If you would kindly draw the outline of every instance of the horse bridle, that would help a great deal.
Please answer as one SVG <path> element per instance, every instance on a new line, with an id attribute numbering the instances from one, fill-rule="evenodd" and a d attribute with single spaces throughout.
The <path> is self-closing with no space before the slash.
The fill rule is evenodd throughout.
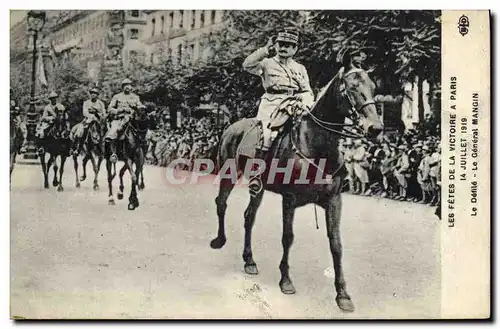
<path id="1" fill-rule="evenodd" d="M 363 138 L 364 135 L 353 132 L 346 133 L 341 130 L 348 126 L 359 128 L 356 126 L 343 123 L 335 123 L 322 120 L 315 116 L 310 109 L 306 109 L 307 113 L 318 126 L 326 130 L 347 138 Z M 297 125 L 294 125 L 290 138 L 294 152 L 324 174 L 326 172 L 301 152 L 297 146 L 293 134 L 297 132 Z M 359 116 L 359 113 L 362 109 L 371 104 L 375 104 L 374 98 L 368 99 L 356 109 L 353 102 L 347 91 L 344 91 L 347 98 L 351 106 L 350 114 Z M 358 68 L 353 68 L 341 76 L 341 79 L 345 86 L 345 78 L 353 73 L 365 72 L 365 70 Z M 333 173 L 330 177 L 335 177 L 339 170 L 341 169 L 342 165 L 340 165 Z M 340 127 L 340 130 L 333 128 L 331 127 Z M 328 84 L 326 88 L 333 82 L 333 78 L 332 81 Z"/>
<path id="2" fill-rule="evenodd" d="M 369 99 L 368 99 L 364 102 L 357 108 L 353 105 L 356 104 L 352 101 L 351 97 L 347 91 L 348 90 L 345 90 L 345 94 L 350 103 L 351 107 L 356 113 L 358 115 L 362 112 L 363 108 L 364 108 L 369 105 L 375 104 L 375 100 L 373 98 Z M 347 73 L 343 74 L 342 79 L 345 85 L 345 78 L 350 75 L 355 73 L 366 72 L 366 71 L 360 68 L 355 67 L 355 68 L 350 69 Z"/>

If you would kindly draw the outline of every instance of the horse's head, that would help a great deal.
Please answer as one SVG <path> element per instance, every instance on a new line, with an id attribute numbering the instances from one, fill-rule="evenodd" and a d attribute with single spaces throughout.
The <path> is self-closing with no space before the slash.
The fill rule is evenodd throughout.
<path id="1" fill-rule="evenodd" d="M 353 68 L 341 75 L 345 86 L 345 93 L 352 107 L 362 118 L 362 123 L 363 129 L 369 138 L 377 137 L 383 131 L 383 124 L 378 114 L 374 99 L 375 91 L 375 83 L 370 78 L 367 72 L 360 68 Z"/>

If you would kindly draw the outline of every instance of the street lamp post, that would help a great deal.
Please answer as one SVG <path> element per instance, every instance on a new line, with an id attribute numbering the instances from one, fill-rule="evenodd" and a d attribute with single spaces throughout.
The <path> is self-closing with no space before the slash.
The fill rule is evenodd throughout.
<path id="1" fill-rule="evenodd" d="M 27 114 L 27 120 L 26 125 L 27 129 L 26 148 L 26 152 L 24 155 L 24 159 L 37 159 L 37 152 L 35 142 L 35 132 L 38 115 L 35 106 L 36 82 L 36 67 L 37 45 L 38 34 L 42 29 L 45 23 L 46 17 L 46 13 L 43 11 L 38 11 L 32 10 L 27 13 L 27 20 L 29 31 L 33 32 L 32 68 L 31 85 L 31 95 L 29 107 Z"/>

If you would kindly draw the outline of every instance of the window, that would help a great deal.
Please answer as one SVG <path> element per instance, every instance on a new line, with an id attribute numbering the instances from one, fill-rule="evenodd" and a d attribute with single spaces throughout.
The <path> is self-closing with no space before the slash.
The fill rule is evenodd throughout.
<path id="1" fill-rule="evenodd" d="M 151 21 L 152 27 L 152 31 L 151 29 L 152 33 L 151 31 L 151 36 L 154 36 L 155 34 L 155 29 L 156 21 L 154 17 Z"/>
<path id="2" fill-rule="evenodd" d="M 217 11 L 213 10 L 211 12 L 211 24 L 215 24 L 215 20 L 216 12 Z"/>
<path id="3" fill-rule="evenodd" d="M 191 12 L 191 29 L 194 29 L 195 28 L 196 20 L 196 12 L 197 11 L 193 10 Z"/>
<path id="4" fill-rule="evenodd" d="M 173 28 L 174 24 L 174 12 L 172 12 L 174 11 L 170 12 L 169 17 L 170 22 L 168 23 L 170 24 L 169 27 Z"/>
<path id="5" fill-rule="evenodd" d="M 183 28 L 184 24 L 183 25 L 184 21 L 184 11 L 182 10 L 180 10 L 180 22 L 179 27 L 182 28 Z"/>
<path id="6" fill-rule="evenodd" d="M 204 27 L 205 23 L 205 14 L 204 9 L 202 12 L 201 10 L 200 19 L 200 27 Z"/>
<path id="7" fill-rule="evenodd" d="M 130 16 L 135 17 L 139 17 L 139 10 L 131 10 L 130 12 Z"/>
<path id="8" fill-rule="evenodd" d="M 161 16 L 161 33 L 163 36 L 164 32 L 165 20 L 164 16 Z"/>
<path id="9" fill-rule="evenodd" d="M 135 40 L 139 38 L 139 30 L 137 29 L 130 29 L 129 34 L 129 39 Z"/>

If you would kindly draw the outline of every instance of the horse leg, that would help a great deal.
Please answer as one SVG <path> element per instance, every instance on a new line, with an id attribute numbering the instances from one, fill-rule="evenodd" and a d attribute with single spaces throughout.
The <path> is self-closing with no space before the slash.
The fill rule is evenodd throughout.
<path id="1" fill-rule="evenodd" d="M 74 167 L 76 179 L 76 183 L 75 184 L 76 188 L 80 188 L 81 185 L 80 184 L 78 172 L 78 158 L 76 154 L 75 154 L 71 157 L 73 157 Z"/>
<path id="2" fill-rule="evenodd" d="M 55 161 L 56 161 L 55 157 L 51 154 L 50 153 L 49 159 L 47 163 L 47 167 L 46 169 L 47 175 L 47 179 L 49 179 L 50 170 L 52 165 L 54 164 L 55 166 Z M 58 184 L 54 185 L 54 181 L 53 182 L 52 185 L 54 186 L 58 186 L 56 185 Z M 56 177 L 54 175 L 54 179 L 55 181 L 56 179 Z"/>
<path id="3" fill-rule="evenodd" d="M 215 200 L 217 210 L 218 220 L 218 234 L 216 238 L 212 240 L 210 244 L 211 248 L 215 249 L 219 249 L 223 247 L 226 242 L 225 227 L 225 214 L 227 206 L 227 200 L 231 192 L 234 187 L 234 182 L 231 181 L 231 179 L 221 179 L 219 186 L 219 191 L 218 195 Z"/>
<path id="4" fill-rule="evenodd" d="M 97 191 L 99 190 L 98 177 L 102 161 L 103 158 L 101 156 L 97 155 L 91 155 L 91 159 L 94 170 L 95 175 L 93 184 L 93 188 L 96 192 Z M 97 157 L 97 164 L 95 164 L 95 157 Z"/>
<path id="5" fill-rule="evenodd" d="M 346 290 L 346 283 L 344 277 L 342 266 L 342 247 L 340 233 L 340 225 L 342 201 L 340 193 L 336 193 L 329 201 L 325 208 L 326 226 L 330 249 L 332 256 L 335 275 L 335 285 L 337 294 L 336 301 L 339 308 L 343 311 L 350 312 L 354 311 L 354 306 Z"/>
<path id="6" fill-rule="evenodd" d="M 114 176 L 112 173 L 112 162 L 108 159 L 106 159 L 106 165 L 108 181 L 108 188 L 109 192 L 108 197 L 108 204 L 111 205 L 115 205 L 115 200 L 114 202 L 113 194 L 112 183 Z"/>
<path id="7" fill-rule="evenodd" d="M 138 177 L 140 180 L 140 184 L 138 186 L 139 190 L 143 190 L 145 187 L 144 181 L 144 177 L 143 168 L 141 168 L 141 170 L 138 175 Z"/>
<path id="8" fill-rule="evenodd" d="M 257 209 L 258 209 L 261 203 L 263 196 L 263 191 L 262 191 L 256 195 L 251 197 L 248 205 L 244 213 L 245 223 L 244 222 L 245 233 L 244 244 L 244 248 L 242 256 L 245 263 L 244 268 L 246 273 L 255 275 L 258 274 L 257 266 L 253 259 L 251 244 L 252 229 L 255 221 Z"/>
<path id="9" fill-rule="evenodd" d="M 48 165 L 45 161 L 45 153 L 43 152 L 39 152 L 39 155 L 43 173 L 44 177 L 44 187 L 45 189 L 49 188 L 48 177 Z"/>
<path id="10" fill-rule="evenodd" d="M 66 161 L 67 157 L 66 155 L 61 155 L 60 157 L 61 159 L 59 171 L 59 185 L 57 190 L 60 192 L 64 190 L 63 185 L 63 177 L 65 161 Z"/>
<path id="11" fill-rule="evenodd" d="M 83 175 L 81 176 L 80 181 L 85 181 L 87 176 L 86 173 L 86 167 L 89 160 L 89 156 L 87 155 L 86 155 L 83 160 L 82 163 L 83 171 Z"/>
<path id="12" fill-rule="evenodd" d="M 131 192 L 129 196 L 129 200 L 128 209 L 133 211 L 136 207 L 136 203 L 138 203 L 137 196 L 136 185 L 137 187 L 137 176 L 133 169 L 133 163 L 131 159 L 127 157 L 126 161 L 130 176 L 131 176 Z"/>
<path id="13" fill-rule="evenodd" d="M 16 158 L 16 156 L 17 152 L 11 152 L 10 157 L 10 176 L 11 178 L 12 171 L 13 171 Z"/>
<path id="14" fill-rule="evenodd" d="M 59 185 L 59 183 L 57 179 L 58 168 L 57 163 L 57 156 L 56 154 L 53 158 L 54 168 L 53 166 L 54 176 L 52 184 L 54 188 L 55 187 Z"/>
<path id="15" fill-rule="evenodd" d="M 136 162 L 136 177 L 140 177 L 138 176 L 142 173 L 143 169 L 144 160 L 143 153 L 142 153 L 138 155 Z M 135 209 L 139 207 L 139 201 L 137 195 L 137 193 L 134 193 L 134 194 L 131 200 L 130 200 L 134 205 Z M 139 181 L 136 181 L 136 186 L 138 182 Z"/>
<path id="16" fill-rule="evenodd" d="M 293 223 L 296 204 L 294 195 L 288 194 L 283 196 L 282 205 L 283 218 L 282 221 L 283 225 L 282 232 L 282 239 L 283 255 L 279 267 L 281 274 L 281 278 L 279 284 L 281 291 L 285 294 L 294 294 L 296 291 L 290 278 L 289 273 L 289 266 L 288 262 L 290 249 L 292 245 L 294 240 Z"/>
<path id="17" fill-rule="evenodd" d="M 123 193 L 124 189 L 123 178 L 124 174 L 127 169 L 127 164 L 125 163 L 122 167 L 119 172 L 119 181 L 120 179 L 119 191 L 120 191 L 117 196 L 119 200 L 122 200 L 123 198 Z"/>

